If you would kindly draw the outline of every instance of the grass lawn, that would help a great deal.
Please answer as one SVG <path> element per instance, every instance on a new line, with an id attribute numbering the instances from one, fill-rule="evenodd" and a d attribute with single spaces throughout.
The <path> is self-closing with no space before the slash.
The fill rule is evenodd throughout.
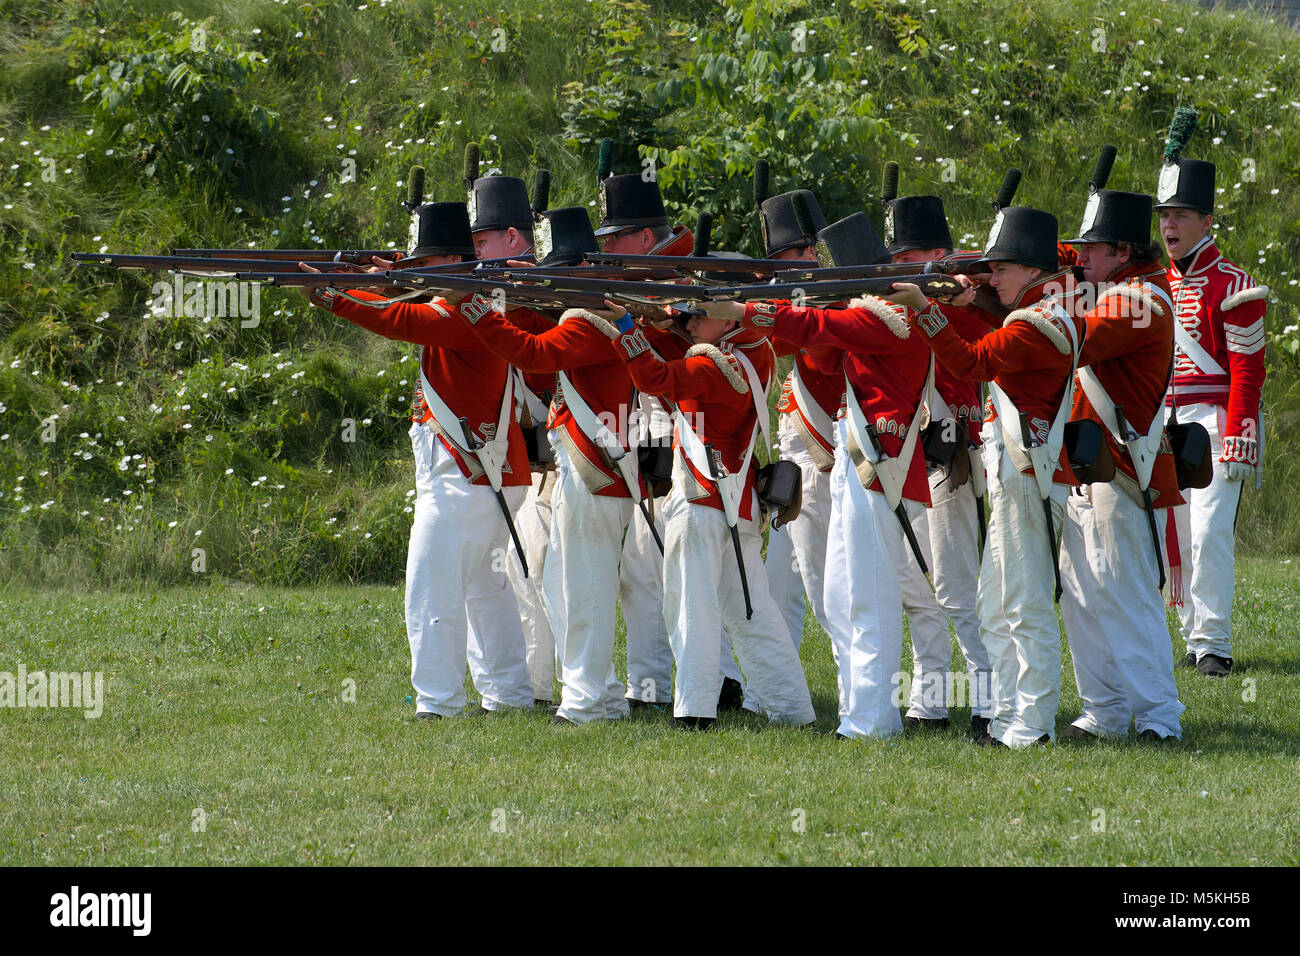
<path id="1" fill-rule="evenodd" d="M 1300 864 L 1300 560 L 1242 560 L 1235 615 L 1240 673 L 1218 682 L 1181 669 L 1177 680 L 1186 709 L 1183 742 L 1160 749 L 1138 743 L 1072 744 L 1016 753 L 978 750 L 965 740 L 966 710 L 957 710 L 950 733 L 882 742 L 836 743 L 834 677 L 827 638 L 813 623 L 804 636 L 803 656 L 820 720 L 815 731 L 769 730 L 754 716 L 728 716 L 707 736 L 672 731 L 661 714 L 579 729 L 552 727 L 542 712 L 425 722 L 412 720 L 401 590 L 379 587 L 273 590 L 224 585 L 141 593 L 0 592 L 0 669 L 104 671 L 104 715 L 90 720 L 74 709 L 0 709 L 0 864 L 958 864 Z M 1067 653 L 1059 729 L 1079 712 Z M 355 681 L 355 702 L 344 700 L 347 681 Z"/>

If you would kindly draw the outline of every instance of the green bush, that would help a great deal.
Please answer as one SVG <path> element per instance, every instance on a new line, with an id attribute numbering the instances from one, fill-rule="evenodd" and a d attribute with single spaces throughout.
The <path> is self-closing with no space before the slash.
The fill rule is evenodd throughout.
<path id="1" fill-rule="evenodd" d="M 192 177 L 199 169 L 219 182 L 230 183 L 256 161 L 267 161 L 279 123 L 278 112 L 244 100 L 243 93 L 256 69 L 266 63 L 264 54 L 234 45 L 217 31 L 213 16 L 197 22 L 176 11 L 162 21 L 143 23 L 128 39 L 110 40 L 91 30 L 75 30 L 66 41 L 72 60 L 95 64 L 73 82 L 107 130 L 101 141 L 120 145 L 120 151 L 133 156 L 143 176 L 172 181 Z"/>

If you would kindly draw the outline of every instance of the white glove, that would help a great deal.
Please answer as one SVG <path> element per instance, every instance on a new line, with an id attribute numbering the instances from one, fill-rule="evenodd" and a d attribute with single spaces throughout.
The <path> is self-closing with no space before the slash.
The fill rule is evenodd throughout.
<path id="1" fill-rule="evenodd" d="M 1255 471 L 1255 466 L 1242 462 L 1231 461 L 1227 462 L 1223 462 L 1223 473 L 1227 481 L 1243 481 L 1249 479 L 1253 479 Z"/>

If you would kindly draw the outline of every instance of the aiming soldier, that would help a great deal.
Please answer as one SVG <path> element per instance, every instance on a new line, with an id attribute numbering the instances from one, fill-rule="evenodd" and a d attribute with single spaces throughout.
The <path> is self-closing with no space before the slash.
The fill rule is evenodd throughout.
<path id="1" fill-rule="evenodd" d="M 547 426 L 556 464 L 556 485 L 551 497 L 552 525 L 543 578 L 545 602 L 556 638 L 563 690 L 555 723 L 576 724 L 628 716 L 629 706 L 613 664 L 620 556 L 628 526 L 645 494 L 635 455 L 626 435 L 627 410 L 633 401 L 633 383 L 600 327 L 606 325 L 590 311 L 574 309 L 565 312 L 558 326 L 538 334 L 528 333 L 500 315 L 489 312 L 469 319 L 474 332 L 495 353 L 520 370 L 559 376 Z M 576 207 L 544 213 L 547 228 L 540 234 L 535 252 L 540 266 L 580 261 L 585 253 L 596 252 L 596 240 L 584 209 Z"/>
<path id="2" fill-rule="evenodd" d="M 918 516 L 925 524 L 916 531 L 928 537 L 936 602 L 953 627 L 970 679 L 970 729 L 976 740 L 986 733 L 993 711 L 991 663 L 980 636 L 977 599 L 980 553 L 980 531 L 985 483 L 979 444 L 982 410 L 977 382 L 955 378 L 941 363 L 936 370 L 930 418 L 935 427 L 951 429 L 953 442 L 938 434 L 943 449 L 926 456 L 932 508 Z M 921 263 L 947 258 L 953 254 L 953 243 L 942 201 L 938 196 L 897 196 L 897 163 L 888 164 L 882 197 L 885 204 L 885 241 L 892 261 Z M 946 623 L 927 627 L 929 616 L 921 613 L 921 620 L 911 625 L 914 656 L 914 677 L 905 726 L 947 727 L 948 675 L 951 650 Z M 999 322 L 972 303 L 963 307 L 948 304 L 939 306 L 961 338 L 974 342 Z M 949 454 L 947 461 L 933 456 Z"/>
<path id="3" fill-rule="evenodd" d="M 921 552 L 911 528 L 909 512 L 929 505 L 924 460 L 918 438 L 924 393 L 930 382 L 931 357 L 908 328 L 905 308 L 869 295 L 844 308 L 810 308 L 787 302 L 709 302 L 704 308 L 716 319 L 733 319 L 800 348 L 818 348 L 813 360 L 824 375 L 838 374 L 846 389 L 845 413 L 837 423 L 836 451 L 829 485 L 831 503 L 826 546 L 823 603 L 838 667 L 839 723 L 836 736 L 843 739 L 893 735 L 903 730 L 895 700 L 902 648 L 903 589 L 910 562 L 920 574 Z M 862 213 L 858 213 L 828 228 L 859 244 L 873 242 L 882 258 L 883 250 Z"/>
<path id="4" fill-rule="evenodd" d="M 667 501 L 667 482 L 662 475 L 658 481 L 650 481 L 648 507 L 654 519 L 654 534 L 644 521 L 632 522 L 624 543 L 618 591 L 626 627 L 627 659 L 627 697 L 631 708 L 663 707 L 671 702 L 673 659 L 664 618 L 662 554 L 653 535 L 663 535 L 663 509 Z M 614 254 L 689 255 L 694 241 L 686 227 L 670 225 L 655 177 L 640 173 L 612 175 L 612 141 L 602 141 L 598 173 L 598 199 L 601 218 L 596 233 L 604 252 Z M 635 402 L 638 444 L 647 449 L 646 463 L 653 468 L 655 451 L 663 462 L 671 462 L 671 420 L 656 396 L 638 393 Z M 682 343 L 682 354 L 690 343 Z"/>
<path id="5" fill-rule="evenodd" d="M 1075 486 L 1069 497 L 1062 537 L 1062 614 L 1084 710 L 1063 735 L 1078 738 L 1124 736 L 1135 716 L 1140 739 L 1179 738 L 1181 713 L 1162 597 L 1164 533 L 1170 507 L 1181 503 L 1173 461 L 1164 432 L 1163 406 L 1173 359 L 1173 311 L 1165 272 L 1150 232 L 1152 199 L 1149 195 L 1103 189 L 1114 147 L 1104 149 L 1078 237 L 1067 242 L 1077 247 L 1079 263 L 1095 304 L 1083 315 L 1087 331 L 1080 353 L 1072 421 L 1088 419 L 1101 425 L 1116 469 L 1113 479 Z"/>
<path id="6" fill-rule="evenodd" d="M 780 456 L 799 465 L 802 478 L 802 502 L 799 519 L 770 532 L 765 563 L 772 593 L 786 620 L 797 650 L 801 644 L 806 603 L 824 629 L 828 626 L 823 601 L 825 558 L 830 515 L 830 473 L 834 460 L 834 419 L 843 400 L 844 384 L 840 371 L 822 372 L 817 361 L 834 366 L 829 355 L 818 356 L 819 346 L 801 347 L 775 338 L 773 343 L 779 355 L 793 355 L 793 365 L 783 384 L 777 406 L 779 416 L 778 439 Z M 817 232 L 827 224 L 813 193 L 798 189 L 762 200 L 760 210 L 766 258 L 816 263 L 815 247 Z M 802 223 L 795 202 L 796 195 L 802 196 L 807 210 Z M 756 169 L 756 190 L 765 189 L 766 176 Z"/>
<path id="7" fill-rule="evenodd" d="M 417 494 L 406 573 L 406 617 L 417 718 L 437 718 L 461 713 L 465 709 L 464 674 L 466 659 L 484 709 L 532 708 L 534 697 L 518 610 L 500 559 L 530 479 L 524 439 L 514 414 L 514 373 L 465 326 L 465 317 L 494 308 L 492 300 L 477 295 L 454 306 L 444 299 L 421 304 L 406 301 L 377 308 L 381 297 L 361 290 L 345 292 L 323 287 L 311 296 L 313 303 L 385 337 L 421 344 L 420 380 L 411 437 L 416 463 Z M 531 246 L 531 211 L 523 181 L 506 176 L 475 182 L 473 223 L 462 203 L 431 203 L 417 210 L 415 261 L 458 261 L 473 254 L 492 256 L 525 253 Z M 516 320 L 546 324 L 541 317 L 520 309 Z"/>
<path id="8" fill-rule="evenodd" d="M 990 283 L 1003 305 L 1013 309 L 1004 326 L 971 343 L 960 337 L 941 308 L 926 303 L 918 287 L 900 284 L 897 299 L 917 310 L 911 321 L 943 365 L 958 379 L 992 382 L 982 435 L 991 509 L 978 593 L 982 641 L 991 658 L 996 713 L 987 734 L 975 742 L 982 746 L 1020 748 L 1052 741 L 1060 686 L 1060 634 L 1053 603 L 1059 530 L 1069 487 L 1075 483 L 1064 449 L 1064 428 L 1069 410 L 1074 370 L 1083 328 L 1074 314 L 1072 275 L 1058 264 L 1056 217 L 1028 206 L 999 209 L 981 261 L 993 271 Z"/>
<path id="9" fill-rule="evenodd" d="M 664 514 L 664 614 L 677 667 L 674 701 L 674 725 L 691 729 L 709 729 L 716 719 L 722 682 L 721 645 L 725 627 L 748 681 L 748 703 L 777 723 L 806 725 L 815 718 L 805 678 L 782 617 L 770 595 L 760 559 L 761 541 L 753 453 L 758 436 L 766 433 L 766 389 L 774 373 L 775 359 L 766 339 L 733 327 L 734 323 L 691 315 L 685 326 L 696 342 L 682 359 L 665 361 L 649 344 L 645 330 L 635 326 L 630 315 L 623 315 L 617 328 L 607 323 L 605 329 L 639 390 L 664 397 L 675 405 L 674 475 Z"/>

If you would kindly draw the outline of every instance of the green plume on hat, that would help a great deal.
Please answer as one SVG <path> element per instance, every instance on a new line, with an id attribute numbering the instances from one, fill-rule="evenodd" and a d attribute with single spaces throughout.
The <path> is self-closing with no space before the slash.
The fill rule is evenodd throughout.
<path id="1" fill-rule="evenodd" d="M 599 182 L 611 175 L 614 143 L 612 138 L 605 138 L 600 141 L 598 161 L 597 176 Z"/>
<path id="2" fill-rule="evenodd" d="M 1168 164 L 1176 163 L 1195 130 L 1197 125 L 1198 115 L 1196 111 L 1189 107 L 1179 107 L 1174 114 L 1169 129 L 1167 142 L 1164 153 L 1164 161 Z"/>

